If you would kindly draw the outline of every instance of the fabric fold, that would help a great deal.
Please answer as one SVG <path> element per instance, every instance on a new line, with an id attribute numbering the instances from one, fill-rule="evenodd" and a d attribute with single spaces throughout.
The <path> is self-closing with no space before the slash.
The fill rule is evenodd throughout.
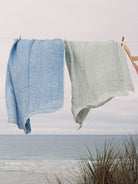
<path id="1" fill-rule="evenodd" d="M 7 108 L 8 122 L 17 124 L 18 128 L 23 129 L 26 134 L 31 132 L 30 117 L 33 115 L 41 113 L 48 113 L 55 112 L 63 106 L 63 101 L 64 93 L 63 82 L 64 70 L 63 72 L 64 64 L 64 42 L 60 39 L 51 39 L 53 40 L 45 39 L 47 40 L 25 39 L 20 39 L 22 40 L 15 39 L 11 49 L 7 66 L 6 77 L 5 92 L 6 106 Z"/>
<path id="2" fill-rule="evenodd" d="M 134 92 L 134 88 L 129 71 L 127 63 L 126 56 L 121 45 L 117 42 L 113 40 L 109 41 L 101 42 L 77 41 L 65 41 L 65 54 L 66 62 L 71 82 L 72 94 L 72 108 L 71 108 L 75 121 L 80 124 L 80 128 L 84 120 L 89 112 L 91 108 L 95 108 L 99 107 L 103 105 L 112 99 L 117 96 L 127 96 L 129 91 Z"/>

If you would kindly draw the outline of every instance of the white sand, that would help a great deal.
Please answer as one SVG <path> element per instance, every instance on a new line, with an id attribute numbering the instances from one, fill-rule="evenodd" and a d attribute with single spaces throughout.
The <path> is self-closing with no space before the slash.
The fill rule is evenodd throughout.
<path id="1" fill-rule="evenodd" d="M 0 171 L 0 184 L 46 184 L 49 182 L 46 182 L 43 174 L 36 173 L 32 173 L 21 171 Z"/>
<path id="2" fill-rule="evenodd" d="M 0 184 L 57 184 L 57 182 L 55 182 L 55 175 L 51 173 L 39 173 L 24 171 L 0 171 Z M 58 177 L 63 179 L 63 177 L 65 178 L 72 179 L 67 174 L 65 171 L 62 175 L 62 173 L 55 173 Z M 69 184 L 68 183 L 65 179 L 64 182 L 65 184 Z M 51 183 L 49 183 L 47 179 L 46 180 L 47 176 L 48 178 Z"/>

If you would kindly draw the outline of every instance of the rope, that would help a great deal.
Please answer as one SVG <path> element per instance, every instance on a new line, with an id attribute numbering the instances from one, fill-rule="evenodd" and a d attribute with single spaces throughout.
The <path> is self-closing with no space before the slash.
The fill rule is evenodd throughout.
<path id="1" fill-rule="evenodd" d="M 19 38 L 19 35 L 18 37 L 16 36 L 14 37 L 0 37 L 0 40 L 13 40 L 15 38 Z M 138 41 L 124 41 L 127 43 L 138 43 Z M 121 41 L 120 42 L 121 44 Z"/>

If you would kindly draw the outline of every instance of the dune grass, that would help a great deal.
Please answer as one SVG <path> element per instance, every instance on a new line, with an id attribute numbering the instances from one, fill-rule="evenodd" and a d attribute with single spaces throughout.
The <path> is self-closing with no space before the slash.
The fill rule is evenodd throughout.
<path id="1" fill-rule="evenodd" d="M 119 162 L 117 172 L 118 180 L 117 180 L 119 184 L 138 184 L 138 152 L 137 147 L 138 141 L 138 137 L 137 135 L 137 140 L 134 141 L 134 140 L 131 136 L 128 140 L 124 141 L 124 152 L 122 152 L 119 156 Z"/>
<path id="2" fill-rule="evenodd" d="M 123 147 L 116 147 L 115 142 L 114 145 L 112 141 L 106 142 L 105 143 L 102 151 L 101 151 L 96 148 L 95 147 L 96 155 L 96 159 L 93 155 L 89 148 L 86 149 L 86 153 L 82 156 L 81 155 L 81 159 L 79 167 L 79 172 L 77 175 L 73 174 L 72 178 L 74 178 L 74 181 L 68 181 L 68 183 L 73 184 L 138 184 L 138 137 L 136 134 L 136 139 L 134 139 L 131 135 L 129 138 L 125 138 L 125 140 L 123 140 Z M 62 179 L 56 176 L 56 184 L 65 184 Z"/>

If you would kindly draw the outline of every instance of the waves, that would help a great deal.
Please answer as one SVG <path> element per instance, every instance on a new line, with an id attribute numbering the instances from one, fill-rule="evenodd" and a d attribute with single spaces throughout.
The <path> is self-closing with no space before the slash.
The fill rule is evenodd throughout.
<path id="1" fill-rule="evenodd" d="M 0 160 L 0 171 L 26 171 L 38 173 L 53 173 L 61 172 L 76 171 L 78 170 L 80 161 L 78 160 Z"/>

